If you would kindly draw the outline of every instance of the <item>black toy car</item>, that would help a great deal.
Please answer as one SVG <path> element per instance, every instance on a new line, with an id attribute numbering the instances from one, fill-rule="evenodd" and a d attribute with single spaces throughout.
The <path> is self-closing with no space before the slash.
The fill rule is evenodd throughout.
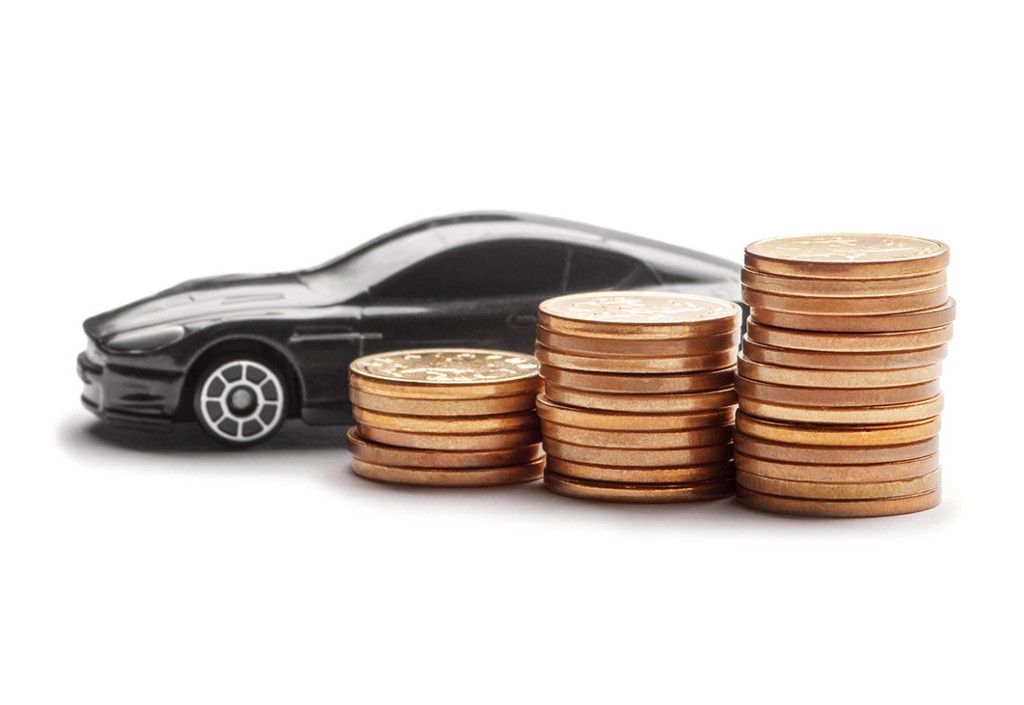
<path id="1" fill-rule="evenodd" d="M 445 346 L 484 347 L 533 352 L 537 303 L 548 297 L 568 292 L 607 289 L 666 289 L 739 300 L 739 266 L 699 252 L 588 225 L 533 215 L 490 212 L 465 214 L 421 221 L 384 235 L 323 266 L 294 273 L 197 279 L 84 321 L 88 347 L 78 358 L 79 375 L 85 383 L 82 403 L 110 423 L 156 428 L 178 421 L 197 420 L 214 438 L 236 447 L 255 443 L 272 435 L 288 417 L 297 416 L 314 425 L 341 424 L 351 421 L 346 379 L 348 362 L 361 355 L 397 349 Z"/>

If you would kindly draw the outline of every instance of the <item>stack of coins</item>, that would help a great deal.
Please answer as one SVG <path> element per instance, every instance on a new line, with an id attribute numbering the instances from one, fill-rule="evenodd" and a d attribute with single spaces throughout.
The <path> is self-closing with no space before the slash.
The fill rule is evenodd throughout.
<path id="1" fill-rule="evenodd" d="M 642 291 L 585 293 L 554 298 L 540 304 L 537 349 L 546 390 L 536 401 L 549 462 L 544 476 L 547 489 L 569 496 L 619 501 L 656 502 L 709 499 L 733 493 L 732 436 L 736 400 L 733 381 L 742 311 L 735 303 L 700 296 Z"/>
<path id="2" fill-rule="evenodd" d="M 945 290 L 948 247 L 938 242 L 910 237 L 847 234 L 764 240 L 746 248 L 743 299 L 752 308 L 735 383 L 740 400 L 735 445 L 738 499 L 752 507 L 776 512 L 825 516 L 874 516 L 914 512 L 934 507 L 941 501 L 938 450 L 939 414 L 942 408 L 939 376 L 952 332 L 954 303 Z"/>
<path id="3" fill-rule="evenodd" d="M 402 484 L 437 486 L 477 486 L 516 483 L 541 478 L 545 461 L 534 400 L 542 387 L 537 360 L 529 355 L 491 350 L 459 349 L 394 351 L 360 358 L 351 363 L 349 373 L 350 397 L 356 424 L 347 434 L 355 473 L 369 479 Z"/>

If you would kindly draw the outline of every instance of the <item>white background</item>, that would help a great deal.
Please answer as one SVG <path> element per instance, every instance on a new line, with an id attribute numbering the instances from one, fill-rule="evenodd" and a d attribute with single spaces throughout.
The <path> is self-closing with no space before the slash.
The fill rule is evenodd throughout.
<path id="1" fill-rule="evenodd" d="M 3 237 L 3 459 L 0 463 L 0 700 L 10 703 L 441 702 L 893 702 L 898 699 L 1006 702 L 1019 699 L 1021 497 L 1018 337 L 1024 147 L 1022 22 L 1013 3 L 512 3 L 280 3 L 6 2 L 0 12 L 0 231 Z M 755 514 L 729 501 L 689 506 L 610 506 L 550 496 L 538 485 L 475 491 L 418 491 L 367 483 L 349 474 L 341 431 L 294 428 L 264 448 L 243 454 L 216 450 L 193 428 L 155 437 L 111 433 L 79 406 L 75 364 L 82 318 L 193 276 L 288 269 L 317 264 L 378 233 L 422 217 L 480 208 L 517 209 L 577 219 L 740 258 L 744 244 L 766 236 L 842 230 L 919 234 L 945 240 L 952 247 L 951 288 L 959 303 L 956 338 L 945 370 L 944 504 L 925 514 L 876 520 L 814 521 Z"/>

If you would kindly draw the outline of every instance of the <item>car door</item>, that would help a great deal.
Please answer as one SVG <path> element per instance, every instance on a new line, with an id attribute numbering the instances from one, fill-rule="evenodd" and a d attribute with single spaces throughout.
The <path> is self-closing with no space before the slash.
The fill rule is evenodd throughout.
<path id="1" fill-rule="evenodd" d="M 651 270 L 641 261 L 620 253 L 588 247 L 574 246 L 570 252 L 566 290 L 571 293 L 612 289 L 637 289 L 657 284 L 658 280 Z"/>

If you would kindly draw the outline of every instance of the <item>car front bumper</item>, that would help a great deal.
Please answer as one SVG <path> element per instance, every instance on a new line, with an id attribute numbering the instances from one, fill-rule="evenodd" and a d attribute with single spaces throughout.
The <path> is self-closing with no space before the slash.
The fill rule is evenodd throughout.
<path id="1" fill-rule="evenodd" d="M 77 372 L 84 385 L 81 400 L 84 406 L 110 424 L 119 426 L 155 430 L 167 430 L 176 418 L 185 376 L 183 372 L 157 370 L 127 365 L 107 359 L 90 345 L 89 349 L 79 354 L 77 361 Z"/>

